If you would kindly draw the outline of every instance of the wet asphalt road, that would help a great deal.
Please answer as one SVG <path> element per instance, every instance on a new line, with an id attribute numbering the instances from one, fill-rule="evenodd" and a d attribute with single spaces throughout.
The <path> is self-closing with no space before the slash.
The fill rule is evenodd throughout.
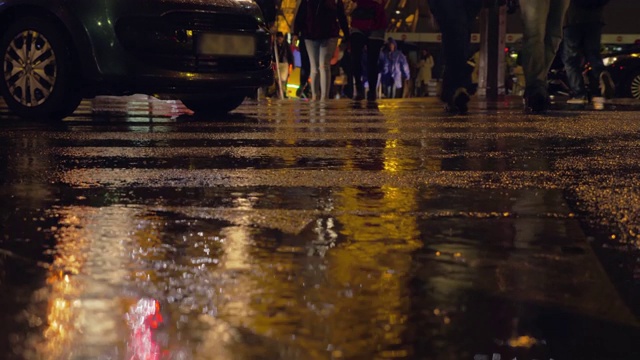
<path id="1" fill-rule="evenodd" d="M 324 104 L 295 101 L 248 101 L 232 115 L 215 119 L 193 117 L 181 104 L 136 98 L 106 98 L 84 103 L 75 115 L 58 124 L 18 121 L 0 107 L 0 345 L 1 359 L 492 359 L 584 359 L 640 359 L 640 268 L 640 111 L 553 110 L 548 116 L 523 115 L 518 103 L 475 104 L 469 116 L 446 117 L 434 99 L 382 100 L 377 108 L 355 106 L 345 99 Z"/>

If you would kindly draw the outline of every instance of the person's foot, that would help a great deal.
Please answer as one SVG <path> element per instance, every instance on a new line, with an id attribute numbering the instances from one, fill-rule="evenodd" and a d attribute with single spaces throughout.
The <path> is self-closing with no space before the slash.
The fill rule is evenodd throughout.
<path id="1" fill-rule="evenodd" d="M 588 100 L 586 96 L 584 95 L 576 95 L 567 100 L 567 104 L 576 105 L 584 105 L 588 103 Z"/>
<path id="2" fill-rule="evenodd" d="M 376 100 L 367 100 L 366 105 L 365 105 L 367 109 L 378 109 L 378 102 L 377 104 Z"/>
<path id="3" fill-rule="evenodd" d="M 525 105 L 525 110 L 532 113 L 537 114 L 545 113 L 549 107 L 549 98 L 545 91 L 532 91 L 524 97 Z"/>
<path id="4" fill-rule="evenodd" d="M 468 102 L 470 101 L 470 97 L 466 88 L 460 87 L 454 93 L 450 100 L 446 103 L 445 108 L 446 111 L 452 114 L 459 114 L 463 115 L 468 113 Z"/>
<path id="5" fill-rule="evenodd" d="M 599 80 L 599 86 L 601 94 L 605 99 L 610 99 L 614 97 L 615 93 L 615 86 L 610 74 L 606 71 L 603 71 L 600 75 Z"/>
<path id="6" fill-rule="evenodd" d="M 364 95 L 360 93 L 357 93 L 353 98 L 353 100 L 358 101 L 364 100 Z"/>
<path id="7" fill-rule="evenodd" d="M 453 98 L 453 102 L 458 109 L 459 113 L 462 114 L 467 114 L 468 112 L 468 104 L 470 100 L 470 96 L 466 88 L 458 88 L 454 94 Z"/>

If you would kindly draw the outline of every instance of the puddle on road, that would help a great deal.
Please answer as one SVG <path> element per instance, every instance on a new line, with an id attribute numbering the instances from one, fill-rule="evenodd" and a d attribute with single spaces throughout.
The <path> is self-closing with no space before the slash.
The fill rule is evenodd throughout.
<path id="1" fill-rule="evenodd" d="M 32 138 L 19 133 L 5 136 L 14 142 L 0 145 L 3 174 L 0 251 L 0 348 L 7 359 L 334 359 L 467 359 L 496 353 L 507 359 L 639 359 L 637 344 L 640 334 L 636 319 L 615 288 L 581 231 L 584 212 L 605 219 L 610 212 L 627 217 L 618 234 L 634 235 L 637 213 L 623 204 L 637 196 L 634 162 L 604 156 L 615 141 L 589 140 L 590 131 L 606 138 L 608 126 L 594 125 L 598 119 L 585 119 L 584 127 L 558 126 L 541 121 L 504 124 L 481 120 L 472 132 L 461 118 L 414 132 L 419 114 L 404 127 L 381 120 L 378 110 L 357 118 L 358 130 L 346 129 L 339 116 L 311 108 L 302 124 L 272 124 L 256 121 L 250 125 L 274 126 L 240 133 L 236 118 L 222 124 L 176 123 L 144 126 L 70 124 L 64 131 L 45 131 Z M 283 118 L 274 107 L 265 107 L 264 118 Z M 581 214 L 568 207 L 565 198 L 574 199 Z M 621 166 L 632 171 L 626 175 L 610 173 Z M 607 192 L 614 184 L 623 185 L 613 196 Z M 398 109 L 382 107 L 379 111 L 391 114 Z M 634 150 L 638 143 L 630 140 L 624 145 Z"/>
<path id="2" fill-rule="evenodd" d="M 22 273 L 16 270 L 3 273 L 3 307 L 16 310 L 2 316 L 6 337 L 1 341 L 11 347 L 15 358 L 75 358 L 208 359 L 214 352 L 217 359 L 437 358 L 472 358 L 474 354 L 500 352 L 503 356 L 534 357 L 562 355 L 561 341 L 575 341 L 577 331 L 606 338 L 625 352 L 622 335 L 637 332 L 618 297 L 583 239 L 569 209 L 559 210 L 559 193 L 522 190 L 484 192 L 473 197 L 473 192 L 455 188 L 333 188 L 329 204 L 324 197 L 308 197 L 307 210 L 293 209 L 286 215 L 247 211 L 264 205 L 260 189 L 236 190 L 235 200 L 217 209 L 176 206 L 172 204 L 199 201 L 198 193 L 170 199 L 163 205 L 59 205 L 31 216 L 42 216 L 41 226 L 24 234 L 33 248 L 33 262 L 0 253 L 4 270 L 19 267 L 32 274 L 29 283 L 21 282 Z M 42 233 L 49 234 L 51 247 L 36 253 Z M 21 214 L 16 214 L 16 226 L 29 223 L 19 219 Z M 294 218 L 303 225 L 286 226 Z"/>

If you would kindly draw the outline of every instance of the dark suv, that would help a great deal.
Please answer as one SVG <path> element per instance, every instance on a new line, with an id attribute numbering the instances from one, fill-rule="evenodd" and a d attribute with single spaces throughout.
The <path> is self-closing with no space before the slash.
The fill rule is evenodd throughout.
<path id="1" fill-rule="evenodd" d="M 208 113 L 225 113 L 238 107 L 247 95 L 264 85 L 271 84 L 273 80 L 270 51 L 271 38 L 260 9 L 253 0 L 109 0 L 97 1 L 75 0 L 2 0 L 0 4 L 0 49 L 3 73 L 0 83 L 0 92 L 11 110 L 22 117 L 36 118 L 40 117 L 61 118 L 71 114 L 78 106 L 82 98 L 100 95 L 122 95 L 141 93 L 163 98 L 179 99 L 193 111 Z"/>

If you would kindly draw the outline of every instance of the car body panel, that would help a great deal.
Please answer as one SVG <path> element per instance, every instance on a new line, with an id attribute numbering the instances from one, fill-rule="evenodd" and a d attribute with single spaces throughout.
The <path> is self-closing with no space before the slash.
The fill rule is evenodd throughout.
<path id="1" fill-rule="evenodd" d="M 640 77 L 640 48 L 635 47 L 621 52 L 608 54 L 604 57 L 608 66 L 606 68 L 611 75 L 616 86 L 616 97 L 633 97 L 640 98 L 637 93 L 639 89 L 636 89 L 636 93 L 634 96 L 632 89 L 632 83 L 635 79 L 637 86 L 637 78 Z"/>

